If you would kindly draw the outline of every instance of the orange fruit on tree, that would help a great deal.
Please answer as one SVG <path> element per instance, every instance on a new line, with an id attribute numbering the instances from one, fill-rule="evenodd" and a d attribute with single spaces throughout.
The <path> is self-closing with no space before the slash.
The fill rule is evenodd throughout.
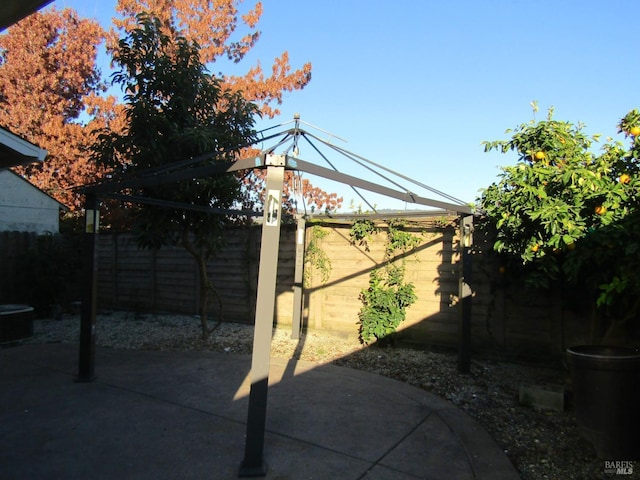
<path id="1" fill-rule="evenodd" d="M 538 251 L 539 250 L 539 246 L 540 245 L 536 244 L 531 247 L 532 252 L 534 252 L 534 253 Z"/>
<path id="2" fill-rule="evenodd" d="M 623 184 L 627 184 L 629 183 L 631 178 L 628 174 L 624 173 L 619 177 L 619 182 Z"/>
<path id="3" fill-rule="evenodd" d="M 595 207 L 595 213 L 598 215 L 603 215 L 606 211 L 606 207 L 603 206 L 603 205 L 599 205 Z"/>
<path id="4" fill-rule="evenodd" d="M 638 126 L 633 126 L 635 127 L 631 127 L 631 128 L 629 131 L 630 134 L 634 136 L 636 136 L 640 135 L 640 127 Z"/>
<path id="5" fill-rule="evenodd" d="M 541 151 L 536 151 L 538 152 L 535 152 L 534 156 L 536 160 L 542 160 L 546 158 L 546 156 L 545 152 Z"/>

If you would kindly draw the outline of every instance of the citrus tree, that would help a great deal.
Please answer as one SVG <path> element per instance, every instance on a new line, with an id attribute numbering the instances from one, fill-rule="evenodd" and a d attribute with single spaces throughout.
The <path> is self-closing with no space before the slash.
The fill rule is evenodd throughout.
<path id="1" fill-rule="evenodd" d="M 527 282 L 540 287 L 549 287 L 560 282 L 562 287 L 579 288 L 581 301 L 590 300 L 599 325 L 593 334 L 604 334 L 604 325 L 619 325 L 637 317 L 640 310 L 640 281 L 638 255 L 640 248 L 639 206 L 640 192 L 640 114 L 636 109 L 630 112 L 619 122 L 619 132 L 624 133 L 626 142 L 614 141 L 609 137 L 598 151 L 593 148 L 600 136 L 585 134 L 584 125 L 554 120 L 551 108 L 546 119 L 523 124 L 508 132 L 512 137 L 507 140 L 484 142 L 485 151 L 515 152 L 518 156 L 515 165 L 504 167 L 498 181 L 483 191 L 478 203 L 495 235 L 494 250 L 511 258 L 517 258 Z"/>

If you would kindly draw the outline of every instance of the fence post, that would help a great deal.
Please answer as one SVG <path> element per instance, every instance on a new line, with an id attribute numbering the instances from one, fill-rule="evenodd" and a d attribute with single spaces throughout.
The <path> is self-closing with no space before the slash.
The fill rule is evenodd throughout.
<path id="1" fill-rule="evenodd" d="M 305 237 L 305 218 L 300 214 L 297 219 L 295 258 L 294 284 L 293 289 L 293 305 L 292 328 L 291 339 L 299 339 L 302 323 L 302 313 L 303 285 L 304 263 Z"/>
<path id="2" fill-rule="evenodd" d="M 82 288 L 79 355 L 79 367 L 77 381 L 82 382 L 91 382 L 95 377 L 95 329 L 97 294 L 97 264 L 96 245 L 99 226 L 99 202 L 95 195 L 87 194 L 85 201 L 85 230 L 83 235 L 82 266 L 83 283 Z"/>
<path id="3" fill-rule="evenodd" d="M 471 251 L 473 243 L 473 216 L 460 216 L 460 247 L 461 255 L 460 259 L 461 263 L 461 269 L 459 281 L 459 299 L 461 308 L 459 330 L 458 372 L 462 373 L 470 373 L 471 349 L 471 333 L 472 291 L 470 286 L 471 278 Z"/>

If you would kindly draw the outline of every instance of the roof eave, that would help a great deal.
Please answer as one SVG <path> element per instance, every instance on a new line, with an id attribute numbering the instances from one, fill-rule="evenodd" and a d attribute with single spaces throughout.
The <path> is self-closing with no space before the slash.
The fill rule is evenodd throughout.
<path id="1" fill-rule="evenodd" d="M 43 162 L 49 152 L 28 141 L 16 135 L 5 129 L 0 128 L 0 145 L 4 151 L 9 153 L 0 157 L 0 168 L 6 168 L 39 162 Z"/>
<path id="2" fill-rule="evenodd" d="M 52 2 L 54 0 L 3 0 L 2 5 L 0 8 L 0 31 L 4 30 Z"/>

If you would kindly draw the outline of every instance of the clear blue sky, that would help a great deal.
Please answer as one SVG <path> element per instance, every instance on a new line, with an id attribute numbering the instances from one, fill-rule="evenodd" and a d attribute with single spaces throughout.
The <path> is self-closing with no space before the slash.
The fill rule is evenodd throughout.
<path id="1" fill-rule="evenodd" d="M 537 117 L 543 119 L 549 106 L 555 106 L 555 119 L 586 123 L 586 132 L 615 136 L 617 121 L 631 109 L 640 107 L 638 88 L 640 77 L 640 51 L 636 25 L 640 14 L 640 3 L 627 0 L 537 0 L 445 1 L 425 0 L 368 1 L 362 0 L 263 0 L 264 13 L 259 26 L 263 37 L 241 65 L 240 74 L 259 60 L 267 70 L 275 57 L 287 49 L 294 69 L 309 61 L 313 64 L 312 82 L 302 91 L 286 94 L 280 118 L 259 123 L 268 127 L 291 119 L 297 111 L 303 120 L 347 140 L 335 144 L 463 200 L 472 203 L 482 189 L 496 180 L 500 165 L 515 163 L 514 155 L 484 154 L 481 141 L 507 138 L 505 130 L 532 119 L 531 100 L 537 100 L 540 107 Z M 108 26 L 114 13 L 115 0 L 54 0 L 56 8 L 69 7 Z M 355 196 L 346 186 L 311 178 L 314 183 L 345 196 L 345 208 Z M 364 193 L 368 200 L 381 208 L 405 209 L 403 203 Z M 374 180 L 341 157 L 333 157 L 339 170 Z M 227 64 L 212 65 L 211 72 L 234 73 Z M 436 198 L 433 194 L 412 188 L 419 195 Z M 303 148 L 299 157 L 306 159 L 308 153 Z M 242 9 L 254 4 L 246 0 Z"/>

